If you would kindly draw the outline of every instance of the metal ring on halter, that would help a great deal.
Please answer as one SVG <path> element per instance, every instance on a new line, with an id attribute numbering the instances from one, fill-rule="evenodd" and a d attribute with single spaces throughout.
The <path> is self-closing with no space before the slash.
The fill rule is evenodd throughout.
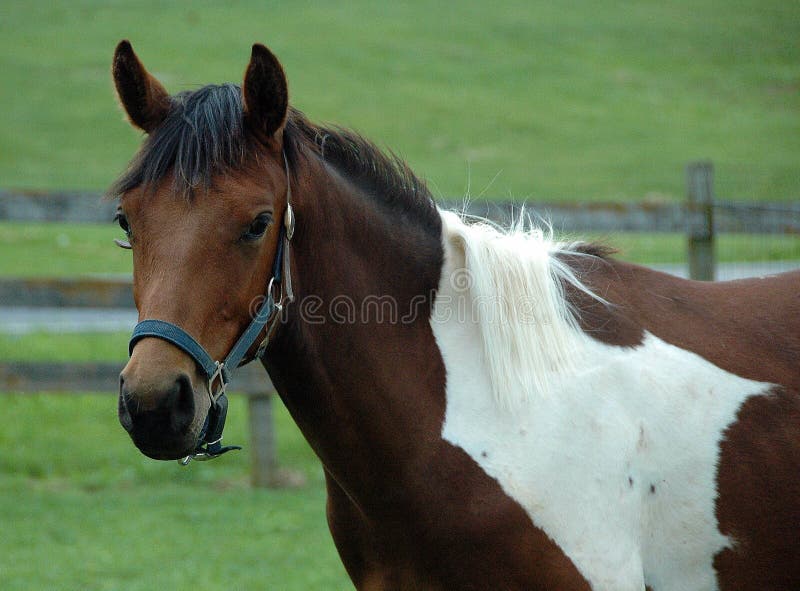
<path id="1" fill-rule="evenodd" d="M 268 298 L 270 294 L 271 295 L 272 290 L 275 284 L 275 276 L 271 277 L 267 287 L 267 291 L 266 291 Z M 273 300 L 276 304 L 280 304 L 281 300 L 280 297 L 278 298 L 273 298 Z M 278 283 L 278 286 L 280 290 L 280 283 Z M 279 294 L 280 296 L 280 292 L 279 290 Z"/>
<path id="2" fill-rule="evenodd" d="M 262 358 L 271 338 L 275 328 L 280 320 L 282 314 L 284 303 L 283 284 L 278 281 L 278 297 L 273 299 L 274 313 L 269 323 L 267 324 L 264 338 L 259 345 L 255 357 Z M 269 282 L 267 290 L 268 297 L 272 295 L 272 290 L 275 283 L 274 276 Z"/>

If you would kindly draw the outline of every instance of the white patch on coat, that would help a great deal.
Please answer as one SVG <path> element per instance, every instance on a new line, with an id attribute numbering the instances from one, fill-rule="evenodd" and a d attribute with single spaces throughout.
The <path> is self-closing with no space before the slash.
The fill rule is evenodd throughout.
<path id="1" fill-rule="evenodd" d="M 547 390 L 536 397 L 527 392 L 507 393 L 510 399 L 523 402 L 512 406 L 497 403 L 485 345 L 485 316 L 473 316 L 474 283 L 464 287 L 452 279 L 465 269 L 464 231 L 451 231 L 461 220 L 445 213 L 445 262 L 431 324 L 447 370 L 447 403 L 442 438 L 466 451 L 567 555 L 596 591 L 642 591 L 646 583 L 655 591 L 717 590 L 713 556 L 734 541 L 720 534 L 715 515 L 716 485 L 715 480 L 720 438 L 747 397 L 766 393 L 769 386 L 732 375 L 698 356 L 647 334 L 642 344 L 632 348 L 612 347 L 593 340 L 571 326 L 564 346 L 569 348 L 572 363 L 559 365 L 538 347 L 548 372 Z M 493 282 L 503 274 L 492 273 Z"/>

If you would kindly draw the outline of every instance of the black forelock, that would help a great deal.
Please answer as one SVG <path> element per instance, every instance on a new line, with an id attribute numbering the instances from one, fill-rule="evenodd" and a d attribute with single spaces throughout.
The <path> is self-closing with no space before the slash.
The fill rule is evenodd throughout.
<path id="1" fill-rule="evenodd" d="M 166 119 L 148 137 L 122 176 L 113 183 L 108 192 L 110 196 L 117 196 L 136 187 L 152 187 L 173 174 L 173 187 L 176 192 L 188 194 L 199 188 L 208 188 L 216 175 L 244 166 L 252 151 L 255 142 L 245 131 L 243 120 L 243 103 L 240 87 L 234 84 L 206 85 L 198 90 L 182 92 L 171 97 L 172 107 Z"/>

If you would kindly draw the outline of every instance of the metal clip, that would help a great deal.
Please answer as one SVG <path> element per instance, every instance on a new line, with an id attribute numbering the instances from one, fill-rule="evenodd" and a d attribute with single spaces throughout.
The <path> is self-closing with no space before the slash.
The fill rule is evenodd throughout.
<path id="1" fill-rule="evenodd" d="M 221 446 L 222 436 L 215 441 L 207 443 L 205 446 L 198 446 L 194 452 L 176 461 L 181 465 L 185 467 L 193 460 L 200 461 L 209 461 L 215 459 L 224 454 L 230 451 L 236 450 L 240 450 L 242 446 Z"/>
<path id="2" fill-rule="evenodd" d="M 213 404 L 221 395 L 225 394 L 227 384 L 224 377 L 224 363 L 215 360 L 216 367 L 215 371 L 210 377 L 208 383 L 208 391 Z M 214 389 L 214 384 L 218 381 L 220 386 L 216 393 Z"/>
<path id="3" fill-rule="evenodd" d="M 287 240 L 291 240 L 294 233 L 295 227 L 295 218 L 294 214 L 293 209 L 290 203 L 287 203 L 285 213 L 284 219 L 284 223 L 286 230 L 286 234 Z"/>
<path id="4" fill-rule="evenodd" d="M 198 451 L 178 460 L 177 460 L 180 465 L 186 467 L 192 460 L 201 461 L 207 461 L 212 460 L 218 457 L 223 454 L 214 454 L 204 450 L 202 451 Z"/>
<path id="5" fill-rule="evenodd" d="M 197 461 L 208 461 L 214 459 L 219 456 L 206 452 L 199 452 L 201 453 L 192 454 L 191 458 Z"/>

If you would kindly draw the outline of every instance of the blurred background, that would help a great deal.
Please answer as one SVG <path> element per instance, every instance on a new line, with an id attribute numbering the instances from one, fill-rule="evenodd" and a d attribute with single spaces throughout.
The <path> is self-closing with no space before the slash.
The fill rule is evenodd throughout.
<path id="1" fill-rule="evenodd" d="M 553 214 L 556 232 L 587 234 L 618 247 L 623 258 L 687 273 L 687 241 L 698 240 L 704 257 L 704 229 L 685 222 L 688 162 L 713 162 L 713 205 L 699 209 L 721 221 L 711 249 L 717 278 L 800 266 L 800 3 L 774 0 L 611 1 L 531 2 L 268 2 L 49 2 L 3 0 L 0 4 L 0 280 L 0 407 L 0 589 L 350 589 L 325 524 L 323 479 L 320 467 L 276 399 L 271 409 L 281 478 L 269 477 L 269 487 L 254 486 L 252 445 L 217 462 L 185 468 L 141 457 L 117 423 L 114 380 L 102 394 L 74 391 L 90 368 L 122 367 L 133 312 L 76 300 L 75 291 L 127 288 L 131 256 L 111 243 L 120 233 L 96 198 L 124 168 L 142 140 L 117 107 L 110 75 L 111 54 L 118 40 L 128 38 L 147 67 L 173 92 L 225 81 L 240 82 L 253 42 L 264 42 L 280 57 L 289 79 L 292 103 L 314 120 L 352 127 L 405 158 L 440 200 L 492 209 L 482 202 L 548 204 L 544 214 L 561 204 L 574 214 Z M 46 221 L 49 210 L 14 208 L 24 201 L 42 203 L 49 196 L 76 200 L 97 211 L 92 222 Z M 225 438 L 232 443 L 249 442 L 253 407 L 244 396 L 233 396 Z M 53 392 L 35 392 L 21 366 L 41 361 L 57 363 L 38 378 Z M 609 208 L 628 213 L 601 225 Z M 60 379 L 65 366 L 82 368 L 75 377 Z"/>

